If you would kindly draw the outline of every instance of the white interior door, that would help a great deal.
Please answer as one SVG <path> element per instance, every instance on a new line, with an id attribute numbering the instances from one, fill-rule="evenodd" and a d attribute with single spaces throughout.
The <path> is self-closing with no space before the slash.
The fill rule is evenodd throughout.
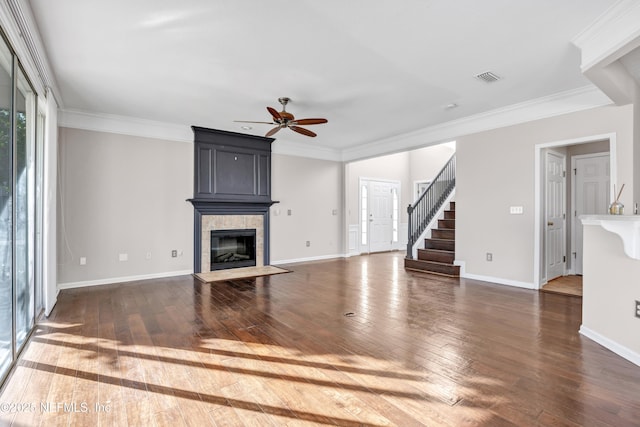
<path id="1" fill-rule="evenodd" d="M 608 153 L 597 153 L 599 154 L 575 156 L 572 159 L 572 168 L 574 172 L 573 197 L 574 214 L 572 218 L 572 242 L 574 262 L 574 269 L 576 274 L 582 274 L 583 232 L 583 226 L 579 219 L 580 215 L 595 214 L 606 214 L 610 198 L 610 158 Z"/>
<path id="2" fill-rule="evenodd" d="M 393 250 L 397 239 L 399 223 L 398 212 L 400 188 L 400 183 L 396 181 L 383 181 L 360 178 L 360 252 L 380 252 Z M 394 209 L 394 199 L 395 201 L 395 212 Z"/>
<path id="3" fill-rule="evenodd" d="M 564 228 L 565 220 L 565 167 L 566 157 L 557 153 L 547 151 L 546 156 L 546 223 L 546 240 L 545 251 L 547 282 L 564 274 L 566 260 L 565 255 L 565 232 Z"/>
<path id="4" fill-rule="evenodd" d="M 375 181 L 370 181 L 370 219 L 370 252 L 388 251 L 392 249 L 392 234 L 393 230 L 392 215 L 392 190 L 393 184 L 389 182 Z"/>

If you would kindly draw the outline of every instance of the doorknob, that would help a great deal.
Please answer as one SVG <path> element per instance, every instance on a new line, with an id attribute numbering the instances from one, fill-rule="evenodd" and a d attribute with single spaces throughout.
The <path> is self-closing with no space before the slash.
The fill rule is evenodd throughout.
<path id="1" fill-rule="evenodd" d="M 555 224 L 551 221 L 548 221 L 547 225 L 549 226 L 553 226 Z"/>

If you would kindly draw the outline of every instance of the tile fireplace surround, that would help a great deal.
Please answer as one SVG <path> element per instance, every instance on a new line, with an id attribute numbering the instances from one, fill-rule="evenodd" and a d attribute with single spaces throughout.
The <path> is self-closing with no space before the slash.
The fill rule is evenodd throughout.
<path id="1" fill-rule="evenodd" d="M 210 245 L 211 241 L 210 231 L 215 230 L 248 229 L 256 229 L 256 267 L 264 266 L 264 228 L 262 215 L 203 215 L 201 218 L 201 273 L 210 272 L 211 260 L 211 249 Z"/>

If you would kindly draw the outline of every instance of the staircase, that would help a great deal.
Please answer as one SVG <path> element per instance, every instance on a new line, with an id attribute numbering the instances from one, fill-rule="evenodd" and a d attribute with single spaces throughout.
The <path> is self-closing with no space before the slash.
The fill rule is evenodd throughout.
<path id="1" fill-rule="evenodd" d="M 438 219 L 438 228 L 431 229 L 431 238 L 425 239 L 425 245 L 424 249 L 418 249 L 418 254 L 417 259 L 405 258 L 405 269 L 431 273 L 452 277 L 459 277 L 460 273 L 460 266 L 454 265 L 455 253 L 455 202 L 450 202 L 449 209 L 444 211 L 444 219 Z"/>

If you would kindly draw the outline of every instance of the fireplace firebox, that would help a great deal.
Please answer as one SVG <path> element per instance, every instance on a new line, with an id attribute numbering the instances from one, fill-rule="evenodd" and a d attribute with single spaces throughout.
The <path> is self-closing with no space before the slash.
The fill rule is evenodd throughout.
<path id="1" fill-rule="evenodd" d="M 256 229 L 236 229 L 234 230 L 212 230 L 210 233 L 211 239 L 210 243 L 211 259 L 210 271 L 225 269 L 253 266 L 256 266 Z"/>

